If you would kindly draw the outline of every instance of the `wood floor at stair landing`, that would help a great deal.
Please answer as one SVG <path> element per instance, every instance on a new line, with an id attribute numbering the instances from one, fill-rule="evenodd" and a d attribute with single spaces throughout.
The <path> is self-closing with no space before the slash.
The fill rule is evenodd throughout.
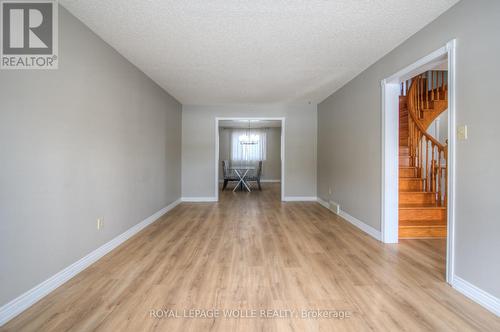
<path id="1" fill-rule="evenodd" d="M 404 240 L 398 245 L 387 245 L 375 240 L 315 202 L 279 202 L 279 184 L 266 184 L 262 192 L 242 193 L 222 192 L 220 203 L 183 203 L 159 220 L 71 280 L 0 329 L 4 331 L 226 331 L 490 331 L 500 331 L 500 319 L 466 298 L 445 283 L 445 241 L 440 239 L 424 240 Z M 194 319 L 184 318 L 154 319 L 149 317 L 152 309 L 186 309 L 190 308 L 252 309 L 324 309 L 349 311 L 352 317 L 345 319 Z"/>

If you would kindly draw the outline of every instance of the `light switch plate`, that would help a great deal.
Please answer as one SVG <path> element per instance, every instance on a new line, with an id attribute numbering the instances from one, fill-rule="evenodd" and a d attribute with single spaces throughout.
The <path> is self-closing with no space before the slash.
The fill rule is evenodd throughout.
<path id="1" fill-rule="evenodd" d="M 457 131 L 457 138 L 460 140 L 467 140 L 468 138 L 468 134 L 467 125 L 461 125 L 463 126 L 458 126 Z"/>

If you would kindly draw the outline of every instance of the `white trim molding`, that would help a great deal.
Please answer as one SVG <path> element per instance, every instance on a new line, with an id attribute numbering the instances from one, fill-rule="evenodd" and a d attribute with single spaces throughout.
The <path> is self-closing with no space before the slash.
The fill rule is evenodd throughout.
<path id="1" fill-rule="evenodd" d="M 350 215 L 341 209 L 338 215 L 347 221 L 361 230 L 374 238 L 379 241 L 381 241 L 381 232 L 372 227 L 358 219 Z"/>
<path id="2" fill-rule="evenodd" d="M 315 196 L 285 196 L 283 200 L 289 202 L 308 202 L 312 201 L 316 202 L 317 201 L 317 197 Z"/>
<path id="3" fill-rule="evenodd" d="M 319 197 L 318 196 L 317 201 L 318 203 L 324 207 L 328 209 L 329 209 L 329 204 L 325 201 Z"/>
<path id="4" fill-rule="evenodd" d="M 448 56 L 448 135 L 449 139 L 448 146 L 448 184 L 447 193 L 448 197 L 447 216 L 447 243 L 446 278 L 448 283 L 452 284 L 455 273 L 455 212 L 456 204 L 455 199 L 456 195 L 455 188 L 456 174 L 455 176 L 456 162 L 456 43 L 456 38 L 447 43 L 446 48 Z"/>
<path id="5" fill-rule="evenodd" d="M 436 62 L 448 61 L 448 129 L 449 133 L 448 156 L 448 184 L 447 193 L 448 197 L 447 218 L 447 244 L 446 277 L 447 282 L 452 284 L 454 275 L 455 235 L 454 231 L 455 219 L 455 169 L 456 165 L 455 154 L 455 144 L 456 90 L 456 41 L 454 38 L 445 45 L 381 81 L 382 121 L 382 130 L 381 135 L 382 139 L 381 178 L 381 227 L 382 241 L 386 243 L 398 243 L 398 237 L 398 157 L 398 107 L 399 86 L 400 82 L 404 81 L 422 72 L 432 69 Z"/>
<path id="6" fill-rule="evenodd" d="M 183 202 L 216 202 L 218 201 L 217 197 L 182 197 L 181 200 Z"/>
<path id="7" fill-rule="evenodd" d="M 219 130 L 219 121 L 230 120 L 272 120 L 281 121 L 281 179 L 277 182 L 281 182 L 281 200 L 286 202 L 285 191 L 285 147 L 286 121 L 286 117 L 216 117 L 215 120 L 215 174 L 215 186 L 214 193 L 215 201 L 218 201 L 219 195 Z M 269 182 L 267 181 L 260 181 L 263 182 Z"/>
<path id="8" fill-rule="evenodd" d="M 170 204 L 154 214 L 129 229 L 93 251 L 74 263 L 54 275 L 26 292 L 4 305 L 0 309 L 0 327 L 37 302 L 57 288 L 94 263 L 117 247 L 149 225 L 156 221 L 179 204 L 182 201 L 179 199 Z"/>
<path id="9" fill-rule="evenodd" d="M 381 177 L 382 181 L 381 192 L 382 201 L 381 216 L 381 238 L 384 243 L 398 243 L 398 210 L 399 198 L 398 194 L 399 176 L 398 154 L 399 146 L 399 101 L 398 97 L 400 88 L 399 83 L 391 83 L 387 80 L 381 80 L 382 120 L 382 141 L 381 145 L 382 149 L 382 172 Z"/>
<path id="10" fill-rule="evenodd" d="M 382 237 L 381 232 L 372 227 L 358 219 L 352 216 L 346 212 L 340 209 L 338 214 L 330 208 L 330 204 L 318 197 L 317 200 L 318 203 L 329 210 L 333 213 L 339 216 L 345 220 L 361 230 L 374 238 L 380 242 Z"/>
<path id="11" fill-rule="evenodd" d="M 500 299 L 490 294 L 474 285 L 463 279 L 455 275 L 453 279 L 452 287 L 470 299 L 479 304 L 490 311 L 496 315 L 500 317 Z"/>

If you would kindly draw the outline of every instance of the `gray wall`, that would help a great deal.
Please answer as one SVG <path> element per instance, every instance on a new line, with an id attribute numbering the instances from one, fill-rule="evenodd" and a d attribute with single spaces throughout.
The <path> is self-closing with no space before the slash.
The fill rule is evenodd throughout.
<path id="1" fill-rule="evenodd" d="M 446 144 L 446 140 L 448 139 L 448 111 L 446 110 L 438 116 L 429 126 L 427 129 L 427 133 L 431 135 L 444 145 Z"/>
<path id="2" fill-rule="evenodd" d="M 4 304 L 71 264 L 180 197 L 181 189 L 181 105 L 61 7 L 59 11 L 60 57 L 60 68 L 56 70 L 4 71 L 0 72 L 0 305 Z M 97 217 L 104 217 L 104 227 L 100 232 L 96 228 Z"/>
<path id="3" fill-rule="evenodd" d="M 263 163 L 261 180 L 281 180 L 281 127 L 272 127 L 266 129 L 266 159 Z M 219 161 L 224 160 L 230 160 L 231 138 L 231 128 L 220 128 L 219 133 Z M 219 179 L 222 180 L 223 176 L 222 167 L 219 167 Z"/>
<path id="4" fill-rule="evenodd" d="M 285 117 L 285 196 L 316 196 L 316 171 L 317 109 L 315 104 L 298 104 L 244 105 L 200 106 L 183 105 L 182 120 L 182 197 L 214 197 L 215 187 L 215 117 Z"/>
<path id="5" fill-rule="evenodd" d="M 262 180 L 281 180 L 281 128 L 277 127 L 272 128 L 267 128 L 267 135 L 266 159 L 263 163 Z"/>
<path id="6" fill-rule="evenodd" d="M 439 121 L 438 126 L 439 135 L 438 139 L 441 143 L 445 144 L 449 137 L 448 128 L 448 110 L 446 110 L 438 117 Z"/>
<path id="7" fill-rule="evenodd" d="M 494 96 L 500 95 L 500 87 L 497 83 L 500 66 L 500 45 L 498 38 L 500 27 L 500 0 L 465 0 L 459 3 L 366 70 L 318 106 L 318 195 L 325 200 L 329 199 L 328 186 L 332 187 L 333 193 L 332 198 L 341 204 L 346 212 L 380 230 L 381 180 L 381 104 L 380 81 L 441 46 L 453 38 L 457 38 L 457 124 L 467 124 L 469 128 L 469 140 L 457 142 L 456 175 L 456 275 L 500 298 L 500 258 L 500 224 L 498 214 L 498 189 L 500 185 L 500 178 L 497 173 L 500 157 L 498 152 L 500 114 Z"/>

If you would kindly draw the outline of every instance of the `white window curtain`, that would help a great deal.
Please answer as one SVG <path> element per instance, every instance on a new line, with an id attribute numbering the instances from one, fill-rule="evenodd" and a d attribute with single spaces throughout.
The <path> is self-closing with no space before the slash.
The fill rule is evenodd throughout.
<path id="1" fill-rule="evenodd" d="M 231 161 L 237 163 L 249 163 L 262 160 L 262 161 L 266 160 L 266 129 L 233 129 L 231 135 Z"/>

